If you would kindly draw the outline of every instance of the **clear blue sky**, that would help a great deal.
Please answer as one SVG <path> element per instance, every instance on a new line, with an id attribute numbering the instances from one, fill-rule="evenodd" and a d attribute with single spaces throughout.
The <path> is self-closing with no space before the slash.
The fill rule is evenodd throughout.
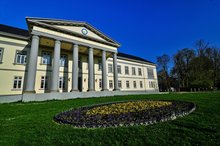
<path id="1" fill-rule="evenodd" d="M 156 56 L 159 56 L 165 53 L 171 55 L 175 53 L 176 51 L 185 47 L 194 47 L 195 40 L 203 39 L 220 48 L 220 0 L 108 0 L 75 0 L 54 0 L 50 1 L 44 0 L 29 0 L 25 1 L 19 0 L 1 0 L 0 19 L 0 23 L 26 29 L 27 27 L 25 20 L 26 16 L 64 19 L 73 20 L 86 21 L 117 41 L 122 45 L 119 49 L 120 52 L 131 54 L 156 62 Z"/>

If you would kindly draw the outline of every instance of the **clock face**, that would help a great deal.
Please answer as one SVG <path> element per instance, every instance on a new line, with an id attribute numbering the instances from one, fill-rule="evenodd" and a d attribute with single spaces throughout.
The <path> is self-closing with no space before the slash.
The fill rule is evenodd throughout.
<path id="1" fill-rule="evenodd" d="M 85 28 L 84 27 L 81 31 L 83 35 L 87 35 L 88 34 L 88 30 Z"/>

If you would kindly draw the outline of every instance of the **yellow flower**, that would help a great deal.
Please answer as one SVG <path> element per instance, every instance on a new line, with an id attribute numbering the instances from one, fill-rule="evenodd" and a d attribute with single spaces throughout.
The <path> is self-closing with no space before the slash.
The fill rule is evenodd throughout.
<path id="1" fill-rule="evenodd" d="M 111 104 L 97 107 L 95 107 L 91 109 L 86 112 L 87 115 L 94 115 L 99 114 L 103 115 L 112 114 L 119 114 L 123 113 L 136 112 L 144 110 L 149 109 L 155 108 L 163 106 L 167 106 L 171 104 L 172 104 L 172 102 L 160 101 L 131 101 L 133 102 L 116 103 Z"/>

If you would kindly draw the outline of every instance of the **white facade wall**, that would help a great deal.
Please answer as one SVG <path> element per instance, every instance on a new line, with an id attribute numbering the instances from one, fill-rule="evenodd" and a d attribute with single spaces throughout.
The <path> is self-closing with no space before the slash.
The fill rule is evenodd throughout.
<path id="1" fill-rule="evenodd" d="M 2 62 L 0 65 L 0 95 L 17 94 L 22 94 L 24 83 L 25 85 L 25 73 L 26 65 L 15 64 L 16 51 L 21 51 L 23 50 L 28 51 L 29 47 L 24 46 L 28 43 L 24 41 L 18 41 L 14 39 L 7 39 L 8 44 L 0 43 L 0 48 L 4 49 Z M 117 61 L 121 68 L 121 74 L 118 74 L 118 79 L 122 84 L 122 88 L 119 90 L 126 91 L 141 91 L 156 90 L 149 87 L 149 81 L 153 81 L 157 83 L 156 66 L 144 63 L 139 63 L 134 61 L 130 61 L 125 59 L 118 59 Z M 50 84 L 51 74 L 52 65 L 44 65 L 41 63 L 42 59 L 42 51 L 47 51 L 51 53 L 51 58 L 53 58 L 53 49 L 45 47 L 40 47 L 39 49 L 37 66 L 37 70 L 35 87 L 36 93 L 43 93 L 48 92 L 43 89 L 40 89 L 41 80 L 41 76 L 48 76 L 48 84 Z M 67 88 L 65 92 L 70 92 L 72 88 L 71 86 L 72 78 L 72 51 L 62 50 L 60 54 L 64 54 L 68 56 L 68 67 L 60 67 L 60 77 L 65 76 L 67 81 Z M 83 54 L 79 54 L 82 62 L 82 71 L 79 73 L 82 78 L 82 91 L 85 92 L 88 90 L 88 70 L 87 55 Z M 101 57 L 94 57 L 95 91 L 101 91 L 101 88 L 99 86 L 99 80 L 102 79 L 102 71 L 98 69 L 98 60 L 101 60 Z M 108 64 L 113 64 L 113 58 L 108 58 L 106 63 L 107 71 L 107 86 L 110 91 L 114 89 L 114 84 L 113 73 L 108 73 Z M 22 76 L 22 89 L 13 89 L 13 80 L 15 76 Z M 154 74 L 155 79 L 148 79 L 147 72 L 147 68 L 153 68 Z M 125 75 L 125 66 L 128 66 L 129 70 L 129 75 Z M 136 75 L 132 75 L 132 67 L 135 67 Z M 112 80 L 113 88 L 109 88 L 109 81 Z M 142 76 L 138 75 L 138 68 L 141 68 Z M 126 87 L 126 81 L 129 81 L 130 85 L 130 89 Z M 137 86 L 135 89 L 132 82 L 136 81 Z M 140 88 L 140 80 L 143 84 L 143 88 Z M 0 41 L 4 39 L 1 36 Z M 63 92 L 61 89 L 60 92 Z"/>
<path id="2" fill-rule="evenodd" d="M 28 41 L 7 37 L 0 36 L 0 49 L 3 49 L 3 53 L 2 60 L 0 63 L 0 95 L 5 95 L 22 94 L 23 92 L 26 81 L 27 65 L 23 64 L 16 64 L 16 51 L 26 51 L 28 56 L 31 47 Z M 141 62 L 137 60 L 133 60 L 128 58 L 123 58 L 119 57 L 117 60 L 117 64 L 121 66 L 121 73 L 118 74 L 118 79 L 121 83 L 122 87 L 119 89 L 122 91 L 153 91 L 158 90 L 157 80 L 156 65 L 145 62 Z M 36 93 L 42 93 L 49 92 L 51 76 L 53 55 L 53 47 L 48 47 L 44 45 L 40 42 L 37 61 L 37 70 L 35 82 L 35 89 Z M 60 92 L 70 92 L 72 88 L 72 53 L 71 49 L 66 49 L 61 48 L 61 54 L 67 55 L 68 61 L 68 67 L 60 67 L 60 72 L 59 77 L 66 77 L 66 89 L 64 90 L 60 89 Z M 93 45 L 117 52 L 117 48 L 107 45 L 80 38 L 59 32 L 35 26 L 34 25 L 33 30 L 42 32 L 58 36 Z M 88 88 L 88 65 L 87 61 L 88 56 L 85 52 L 78 55 L 82 63 L 82 68 L 79 72 L 80 81 L 79 81 L 82 85 L 82 92 L 87 92 Z M 101 91 L 102 88 L 99 87 L 99 82 L 102 77 L 102 72 L 99 68 L 98 62 L 101 60 L 101 56 L 94 55 L 94 83 L 95 91 Z M 114 88 L 114 77 L 113 73 L 109 73 L 108 64 L 112 64 L 113 68 L 113 60 L 111 57 L 108 57 L 106 63 L 107 73 L 107 87 L 111 92 Z M 42 64 L 42 52 L 47 50 L 51 55 L 51 64 L 48 65 Z M 17 76 L 22 77 L 22 87 L 19 89 L 13 89 L 14 79 Z M 48 90 L 42 89 L 40 88 L 41 84 L 41 76 L 48 76 Z M 153 69 L 154 79 L 149 79 L 147 72 L 148 67 L 149 68 Z M 129 75 L 125 74 L 125 66 L 129 67 Z M 82 28 L 77 28 L 70 27 L 69 30 L 73 30 L 78 31 Z M 133 66 L 135 69 L 136 75 L 132 75 L 132 70 Z M 150 86 L 149 82 L 155 82 L 155 87 Z M 113 88 L 109 88 L 109 82 L 112 81 Z M 140 68 L 142 73 L 140 76 L 138 73 L 138 68 Z M 97 38 L 99 37 L 90 32 L 90 35 Z M 85 46 L 83 47 L 79 45 L 79 50 L 85 49 Z M 126 87 L 127 80 L 129 83 L 129 88 Z M 141 81 L 144 87 L 140 87 L 140 83 Z M 136 89 L 134 86 L 134 80 L 136 83 Z M 108 56 L 110 52 L 107 51 Z"/>

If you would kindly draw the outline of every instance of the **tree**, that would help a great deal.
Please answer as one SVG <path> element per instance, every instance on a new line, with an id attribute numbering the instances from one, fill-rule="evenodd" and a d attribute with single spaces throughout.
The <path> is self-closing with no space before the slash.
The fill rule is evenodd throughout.
<path id="1" fill-rule="evenodd" d="M 169 91 L 170 87 L 169 75 L 168 70 L 168 65 L 170 61 L 170 57 L 168 55 L 164 54 L 164 55 L 157 57 L 158 71 L 158 78 L 159 86 L 162 91 L 167 90 L 165 91 Z"/>
<path id="2" fill-rule="evenodd" d="M 191 66 L 192 64 L 192 68 L 193 74 L 191 78 L 191 85 L 195 87 L 210 88 L 212 88 L 214 84 L 213 79 L 213 71 L 212 54 L 212 50 L 208 42 L 206 42 L 203 40 L 198 40 L 196 43 L 197 52 L 197 56 L 192 61 Z"/>
<path id="3" fill-rule="evenodd" d="M 190 62 L 195 58 L 195 51 L 192 49 L 191 49 L 186 48 L 182 50 L 182 55 L 183 53 L 182 57 L 183 55 L 183 60 L 185 68 L 183 69 L 185 69 L 184 72 L 185 78 L 184 76 L 185 81 L 185 85 L 188 89 L 189 87 L 189 81 L 191 70 Z"/>
<path id="4" fill-rule="evenodd" d="M 189 80 L 191 72 L 191 68 L 190 63 L 193 59 L 195 56 L 195 51 L 192 49 L 185 48 L 183 49 L 178 51 L 173 57 L 174 66 L 173 67 L 171 71 L 171 73 L 172 77 L 177 79 L 178 82 L 178 86 L 175 88 L 178 88 L 179 91 L 181 87 L 182 88 L 189 88 Z"/>
<path id="5" fill-rule="evenodd" d="M 197 40 L 195 44 L 195 45 L 197 49 L 198 56 L 203 56 L 205 51 L 204 50 L 209 46 L 209 42 L 203 41 L 205 40 L 199 39 L 201 40 Z"/>
<path id="6" fill-rule="evenodd" d="M 219 74 L 220 76 L 220 49 L 216 47 L 210 47 L 212 48 L 207 48 L 205 52 L 206 56 L 209 58 L 210 62 L 210 64 L 208 64 L 212 67 L 213 77 L 212 75 L 213 83 L 214 87 L 219 87 L 220 79 Z"/>
<path id="7" fill-rule="evenodd" d="M 173 60 L 173 64 L 174 64 L 170 71 L 169 75 L 168 69 L 168 65 L 170 61 L 170 59 L 168 55 L 162 55 L 161 57 L 157 57 L 158 69 L 158 78 L 160 89 L 165 90 L 167 91 L 170 87 L 170 86 L 174 87 L 178 90 L 185 91 L 189 91 L 191 87 L 192 88 L 199 88 L 200 90 L 217 88 L 220 89 L 220 50 L 218 47 L 214 47 L 210 45 L 211 44 L 203 40 L 199 40 L 195 43 L 196 48 L 194 49 L 185 48 L 181 50 L 180 50 L 175 54 L 174 54 L 172 58 Z"/>
<path id="8" fill-rule="evenodd" d="M 198 40 L 196 43 L 196 48 L 197 52 L 193 49 L 184 48 L 184 49 L 178 51 L 173 57 L 174 65 L 172 69 L 171 70 L 171 77 L 176 80 L 172 80 L 178 82 L 178 86 L 176 86 L 178 89 L 187 90 L 189 91 L 189 88 L 206 88 L 219 87 L 220 81 L 219 77 L 220 71 L 220 53 L 219 49 L 215 47 L 211 47 L 209 43 L 204 41 L 205 40 Z"/>
<path id="9" fill-rule="evenodd" d="M 171 73 L 172 77 L 177 79 L 178 83 L 178 87 L 175 87 L 179 89 L 177 90 L 180 91 L 180 87 L 181 89 L 183 82 L 182 84 L 184 73 L 183 74 L 184 70 L 183 72 L 184 68 L 184 64 L 183 61 L 182 57 L 183 58 L 181 53 L 179 52 L 173 56 L 173 59 L 174 65 L 171 71 Z"/>

